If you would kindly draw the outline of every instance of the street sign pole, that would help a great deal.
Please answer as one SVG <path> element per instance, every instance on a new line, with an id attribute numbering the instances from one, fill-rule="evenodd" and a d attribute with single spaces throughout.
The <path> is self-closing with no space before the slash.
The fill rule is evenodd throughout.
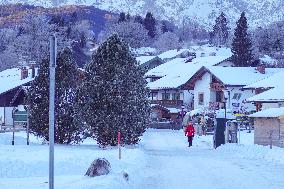
<path id="1" fill-rule="evenodd" d="M 120 145 L 121 139 L 121 133 L 122 132 L 118 131 L 118 143 L 119 155 L 119 159 L 121 159 L 121 143 Z"/>
<path id="2" fill-rule="evenodd" d="M 49 189 L 54 189 L 54 113 L 55 91 L 55 77 L 56 57 L 56 37 L 54 36 L 52 36 L 50 40 L 50 78 L 49 105 Z"/>
<path id="3" fill-rule="evenodd" d="M 27 145 L 29 145 L 29 110 L 28 105 L 26 109 L 27 113 L 27 124 L 26 128 L 27 132 Z"/>

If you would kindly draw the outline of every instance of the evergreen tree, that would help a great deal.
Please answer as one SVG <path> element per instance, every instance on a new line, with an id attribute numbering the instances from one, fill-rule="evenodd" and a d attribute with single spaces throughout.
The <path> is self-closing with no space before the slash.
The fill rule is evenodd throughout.
<path id="1" fill-rule="evenodd" d="M 259 42 L 259 51 L 262 52 L 269 53 L 271 52 L 272 44 L 271 39 L 267 31 L 266 31 L 262 37 L 261 35 L 261 38 Z"/>
<path id="2" fill-rule="evenodd" d="M 148 36 L 152 38 L 154 38 L 156 34 L 156 21 L 151 12 L 148 12 L 146 15 L 145 19 L 144 20 L 144 26 L 148 31 Z"/>
<path id="3" fill-rule="evenodd" d="M 136 15 L 134 19 L 134 23 L 135 22 L 142 24 L 144 23 L 142 22 L 144 22 L 142 17 L 140 15 Z"/>
<path id="4" fill-rule="evenodd" d="M 246 67 L 251 66 L 252 62 L 253 62 L 252 45 L 251 39 L 249 37 L 247 31 L 248 27 L 247 24 L 247 20 L 245 16 L 245 15 L 244 11 L 241 15 L 240 19 L 237 22 L 237 26 L 234 33 L 234 36 L 232 44 L 232 51 L 233 55 L 232 57 L 233 63 L 237 66 L 242 67 L 240 66 Z"/>
<path id="5" fill-rule="evenodd" d="M 277 39 L 273 44 L 272 48 L 273 48 L 274 51 L 282 51 L 283 49 L 283 47 L 280 39 Z"/>
<path id="6" fill-rule="evenodd" d="M 164 33 L 169 32 L 169 30 L 167 26 L 165 21 L 162 21 L 162 24 L 161 29 L 162 33 Z"/>
<path id="7" fill-rule="evenodd" d="M 78 16 L 77 12 L 74 12 L 71 14 L 70 21 L 73 25 L 74 24 L 77 22 L 78 22 L 79 18 L 78 20 Z"/>
<path id="8" fill-rule="evenodd" d="M 49 20 L 49 24 L 54 24 L 58 26 L 59 27 L 64 27 L 66 25 L 65 22 L 64 18 L 63 18 L 59 15 L 53 15 L 50 21 Z"/>
<path id="9" fill-rule="evenodd" d="M 131 17 L 129 13 L 126 15 L 126 21 L 130 21 L 131 19 Z"/>
<path id="10" fill-rule="evenodd" d="M 139 68 L 134 56 L 131 55 L 128 45 L 121 41 L 117 34 L 114 34 L 105 42 L 101 45 L 93 56 L 91 63 L 86 67 L 86 77 L 79 91 L 79 103 L 85 119 L 91 131 L 90 133 L 97 141 L 101 146 L 112 145 L 117 145 L 117 134 L 120 130 L 122 138 L 122 144 L 135 144 L 139 141 L 139 137 L 143 134 L 148 123 L 149 115 L 149 106 L 147 98 L 148 93 L 148 89 L 146 89 L 146 82 L 143 77 L 143 70 Z"/>
<path id="11" fill-rule="evenodd" d="M 225 45 L 227 43 L 229 35 L 229 31 L 228 22 L 226 17 L 224 13 L 222 12 L 219 17 L 215 20 L 215 24 L 213 28 L 213 36 L 212 41 L 215 46 Z"/>
<path id="12" fill-rule="evenodd" d="M 77 116 L 78 109 L 75 103 L 76 88 L 78 84 L 78 71 L 70 50 L 67 49 L 62 52 L 58 54 L 57 61 L 56 74 L 55 105 L 55 143 L 66 144 L 77 143 L 81 140 L 80 136 L 82 132 L 82 126 L 79 122 L 80 119 Z M 29 105 L 30 113 L 30 129 L 32 133 L 39 137 L 43 137 L 44 139 L 49 140 L 49 70 L 49 59 L 44 59 L 41 64 L 38 75 L 35 79 L 30 88 L 29 93 L 27 99 L 27 104 Z"/>
<path id="13" fill-rule="evenodd" d="M 210 31 L 209 34 L 209 44 L 213 45 L 214 34 L 213 31 Z"/>
<path id="14" fill-rule="evenodd" d="M 127 21 L 126 20 L 126 16 L 124 12 L 123 12 L 121 13 L 120 13 L 118 21 L 118 23 L 123 22 Z"/>

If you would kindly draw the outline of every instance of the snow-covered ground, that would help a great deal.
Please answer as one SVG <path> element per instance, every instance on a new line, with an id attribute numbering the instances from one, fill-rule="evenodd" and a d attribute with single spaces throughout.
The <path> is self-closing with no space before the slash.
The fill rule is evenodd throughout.
<path id="1" fill-rule="evenodd" d="M 185 188 L 212 189 L 280 189 L 284 188 L 284 149 L 273 147 L 272 151 L 268 147 L 253 145 L 253 133 L 247 133 L 244 130 L 241 134 L 241 144 L 227 144 L 215 149 L 212 148 L 212 136 L 196 136 L 193 142 L 194 146 L 188 149 L 186 138 L 183 134 L 183 131 L 163 130 L 159 130 L 149 129 L 144 135 L 140 144 L 134 147 L 125 147 L 122 151 L 122 159 L 118 160 L 118 152 L 116 148 L 109 148 L 105 150 L 99 149 L 93 140 L 89 139 L 80 145 L 74 146 L 57 145 L 55 148 L 55 188 L 60 189 L 91 189 L 95 188 L 100 189 L 122 188 L 137 189 L 153 188 L 158 189 L 181 189 Z M 48 189 L 48 145 L 42 145 L 40 140 L 31 136 L 31 146 L 25 146 L 25 133 L 16 133 L 15 146 L 11 146 L 11 134 L 0 134 L 0 189 Z M 105 157 L 111 162 L 112 170 L 109 175 L 93 178 L 85 177 L 84 175 L 88 167 L 94 159 L 100 157 Z M 129 173 L 129 182 L 125 181 L 122 176 L 122 171 Z"/>

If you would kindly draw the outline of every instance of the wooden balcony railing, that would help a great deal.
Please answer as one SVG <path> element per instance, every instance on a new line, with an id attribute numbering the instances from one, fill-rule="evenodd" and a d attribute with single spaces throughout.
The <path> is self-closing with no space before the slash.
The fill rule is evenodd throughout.
<path id="1" fill-rule="evenodd" d="M 216 83 L 210 83 L 210 89 L 214 91 L 221 91 L 225 88 L 224 87 L 222 84 Z"/>
<path id="2" fill-rule="evenodd" d="M 156 104 L 168 106 L 179 106 L 183 105 L 183 101 L 181 100 L 151 100 L 151 104 Z"/>

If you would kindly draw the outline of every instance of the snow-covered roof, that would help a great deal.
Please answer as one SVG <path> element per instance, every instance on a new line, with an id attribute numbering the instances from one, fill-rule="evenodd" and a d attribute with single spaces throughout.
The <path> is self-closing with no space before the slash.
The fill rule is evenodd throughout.
<path id="1" fill-rule="evenodd" d="M 142 48 L 132 49 L 131 50 L 132 52 L 139 55 L 144 55 L 155 54 L 156 53 L 156 49 L 151 47 L 140 47 Z"/>
<path id="2" fill-rule="evenodd" d="M 284 70 L 284 69 L 278 68 L 266 68 L 265 73 L 266 74 L 263 74 L 259 72 L 253 67 L 227 67 L 215 66 L 207 67 L 209 66 L 205 67 L 215 76 L 220 80 L 226 85 L 232 85 L 243 86 L 251 84 L 261 80 L 283 70 Z"/>
<path id="3" fill-rule="evenodd" d="M 31 77 L 32 71 L 30 68 L 28 71 L 28 77 L 24 79 L 21 80 L 21 69 L 19 68 L 11 68 L 13 69 L 8 69 L 1 72 L 0 73 L 0 94 L 4 93 L 15 88 L 25 84 L 33 80 L 35 79 Z"/>
<path id="4" fill-rule="evenodd" d="M 249 88 L 247 89 L 256 88 L 272 88 L 277 87 L 283 85 L 284 71 L 284 70 L 282 71 L 277 73 L 271 76 L 257 82 L 250 85 L 245 86 L 244 88 Z"/>
<path id="5" fill-rule="evenodd" d="M 182 85 L 186 83 L 199 69 L 201 67 L 192 65 L 186 69 L 178 73 L 175 73 L 169 74 L 153 82 L 148 83 L 148 87 L 153 90 L 156 89 L 166 89 L 166 88 L 170 89 L 177 88 Z"/>
<path id="6" fill-rule="evenodd" d="M 141 65 L 151 60 L 156 58 L 158 56 L 138 56 L 140 57 L 136 57 L 137 62 Z"/>
<path id="7" fill-rule="evenodd" d="M 279 62 L 275 59 L 274 59 L 271 57 L 267 55 L 262 56 L 264 57 L 259 58 L 261 62 L 261 63 L 269 65 L 277 65 L 278 63 Z"/>
<path id="8" fill-rule="evenodd" d="M 169 59 L 174 58 L 179 55 L 183 53 L 185 51 L 189 51 L 189 49 L 172 49 L 174 50 L 170 50 L 162 53 L 163 54 L 158 55 L 158 57 L 164 60 L 165 59 Z"/>
<path id="9" fill-rule="evenodd" d="M 256 95 L 245 100 L 248 102 L 284 102 L 284 87 L 282 86 L 278 86 L 278 87 L 271 89 L 262 93 Z"/>
<path id="10" fill-rule="evenodd" d="M 181 54 L 185 51 L 194 52 L 196 53 L 196 57 L 207 56 L 211 56 L 211 58 L 214 53 L 215 55 L 213 56 L 227 56 L 228 58 L 232 56 L 232 53 L 230 48 L 223 48 L 211 47 L 208 45 L 204 45 L 200 46 L 192 46 L 188 48 L 182 49 L 175 49 L 167 51 L 157 56 L 162 59 L 169 59 L 174 58 Z"/>
<path id="11" fill-rule="evenodd" d="M 232 53 L 230 48 L 223 48 L 213 47 L 208 45 L 205 45 L 201 46 L 191 46 L 191 50 L 192 49 L 196 52 L 196 56 L 198 57 L 202 56 L 200 55 L 202 54 L 206 56 L 212 56 L 214 54 L 217 56 L 227 56 L 228 58 L 232 56 Z"/>
<path id="12" fill-rule="evenodd" d="M 146 73 L 146 77 L 149 76 L 153 76 L 153 75 L 162 77 L 162 78 L 153 82 L 148 83 L 148 87 L 151 89 L 177 88 L 182 85 L 186 83 L 201 67 L 205 65 L 209 65 L 210 66 L 215 65 L 224 60 L 228 58 L 227 56 L 215 56 L 213 57 L 202 57 L 196 58 L 191 62 L 185 63 L 186 59 L 178 58 L 163 64 L 153 69 Z"/>
<path id="13" fill-rule="evenodd" d="M 183 63 L 184 65 L 186 60 L 185 58 L 177 58 L 163 64 L 156 67 L 148 71 L 145 75 L 146 77 L 149 76 L 155 76 L 162 77 L 170 73 L 174 70 L 178 71 L 179 69 L 180 71 L 180 67 Z"/>
<path id="14" fill-rule="evenodd" d="M 249 117 L 254 117 L 258 118 L 267 117 L 275 117 L 273 118 L 284 116 L 284 107 L 279 107 L 281 108 L 271 108 L 260 111 L 253 114 L 249 115 Z"/>

